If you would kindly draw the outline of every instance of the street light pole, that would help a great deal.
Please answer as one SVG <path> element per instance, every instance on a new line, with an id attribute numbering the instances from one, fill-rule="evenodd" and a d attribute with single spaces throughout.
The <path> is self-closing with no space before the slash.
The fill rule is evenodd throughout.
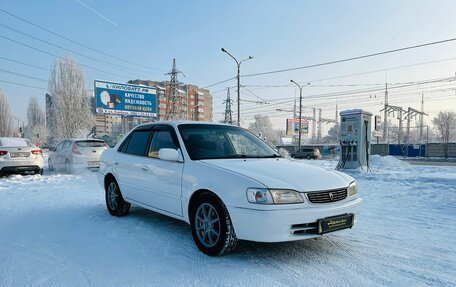
<path id="1" fill-rule="evenodd" d="M 298 86 L 300 92 L 299 103 L 299 121 L 298 138 L 298 149 L 299 151 L 301 147 L 301 143 L 302 121 L 302 88 L 304 87 L 299 85 L 299 84 L 292 80 L 289 80 L 293 83 L 297 86 Z"/>
<path id="2" fill-rule="evenodd" d="M 249 56 L 249 57 L 240 61 L 239 61 L 225 49 L 221 47 L 221 51 L 229 55 L 229 56 L 235 60 L 237 67 L 237 125 L 240 126 L 240 67 L 241 63 L 248 60 L 253 59 L 253 56 Z"/>

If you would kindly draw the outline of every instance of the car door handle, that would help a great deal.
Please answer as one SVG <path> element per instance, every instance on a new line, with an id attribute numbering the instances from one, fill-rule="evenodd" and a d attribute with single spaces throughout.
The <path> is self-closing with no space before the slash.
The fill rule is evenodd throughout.
<path id="1" fill-rule="evenodd" d="M 118 161 L 114 161 L 114 165 L 119 165 L 119 162 Z"/>
<path id="2" fill-rule="evenodd" d="M 148 171 L 148 168 L 145 166 L 141 166 L 141 170 L 146 171 Z"/>

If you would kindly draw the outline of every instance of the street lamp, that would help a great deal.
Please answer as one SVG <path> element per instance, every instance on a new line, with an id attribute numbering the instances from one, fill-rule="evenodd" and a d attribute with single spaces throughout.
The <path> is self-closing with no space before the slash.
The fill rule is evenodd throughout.
<path id="1" fill-rule="evenodd" d="M 237 65 L 237 125 L 240 126 L 240 67 L 241 63 L 248 60 L 253 59 L 253 56 L 249 56 L 249 57 L 240 61 L 239 61 L 231 54 L 225 49 L 221 47 L 221 51 L 229 55 L 230 57 L 234 59 Z"/>
<path id="2" fill-rule="evenodd" d="M 302 122 L 301 124 L 302 118 L 302 88 L 305 86 L 302 86 L 297 83 L 293 80 L 291 80 L 289 81 L 293 83 L 297 86 L 298 86 L 300 92 L 299 103 L 299 122 L 298 139 L 298 150 L 300 150 L 301 146 L 301 142 Z M 309 84 L 308 82 L 307 85 Z"/>

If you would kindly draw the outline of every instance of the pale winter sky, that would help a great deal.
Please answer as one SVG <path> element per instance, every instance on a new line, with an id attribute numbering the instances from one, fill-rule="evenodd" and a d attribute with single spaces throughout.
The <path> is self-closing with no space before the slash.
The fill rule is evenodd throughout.
<path id="1" fill-rule="evenodd" d="M 456 1 L 104 1 L 86 0 L 64 1 L 2 1 L 0 6 L 0 89 L 7 95 L 14 115 L 20 120 L 26 120 L 26 107 L 31 96 L 36 96 L 43 107 L 51 65 L 57 56 L 69 54 L 84 66 L 88 88 L 93 88 L 93 79 L 99 79 L 123 82 L 136 78 L 157 80 L 169 79 L 164 74 L 171 69 L 172 59 L 176 58 L 178 69 L 185 73 L 178 80 L 204 87 L 230 78 L 236 75 L 235 61 L 220 51 L 221 46 L 240 59 L 253 55 L 255 59 L 242 63 L 241 70 L 242 77 L 241 102 L 241 121 L 246 128 L 256 113 L 269 115 L 276 128 L 285 129 L 285 120 L 292 117 L 292 112 L 282 112 L 275 109 L 292 110 L 294 96 L 299 94 L 296 88 L 290 84 L 290 79 L 307 85 L 303 91 L 303 115 L 312 116 L 311 107 L 321 108 L 323 118 L 334 118 L 336 103 L 340 110 L 360 107 L 378 115 L 383 103 L 385 81 L 391 87 L 389 104 L 420 109 L 421 94 L 424 94 L 425 112 L 429 113 L 428 122 L 440 110 L 456 110 L 456 81 L 447 80 L 418 85 L 419 82 L 456 76 L 456 41 L 332 65 L 257 76 L 248 75 L 315 64 L 379 52 L 456 37 Z M 214 120 L 222 120 L 227 86 L 233 87 L 230 95 L 235 96 L 235 79 L 209 88 L 214 96 Z M 30 24 L 35 24 L 86 46 L 80 46 Z M 325 123 L 325 131 L 331 126 Z"/>

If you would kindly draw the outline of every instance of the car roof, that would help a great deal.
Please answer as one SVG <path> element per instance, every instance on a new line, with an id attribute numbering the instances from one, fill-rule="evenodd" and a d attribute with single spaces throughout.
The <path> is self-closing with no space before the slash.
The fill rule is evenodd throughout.
<path id="1" fill-rule="evenodd" d="M 173 127 L 178 127 L 179 125 L 186 124 L 208 125 L 217 125 L 222 126 L 237 127 L 237 126 L 224 123 L 211 122 L 203 121 L 192 121 L 184 120 L 180 120 L 178 121 L 161 121 L 151 122 L 139 125 L 135 127 L 135 129 L 141 127 L 151 127 L 155 125 L 165 124 L 175 126 Z"/>

